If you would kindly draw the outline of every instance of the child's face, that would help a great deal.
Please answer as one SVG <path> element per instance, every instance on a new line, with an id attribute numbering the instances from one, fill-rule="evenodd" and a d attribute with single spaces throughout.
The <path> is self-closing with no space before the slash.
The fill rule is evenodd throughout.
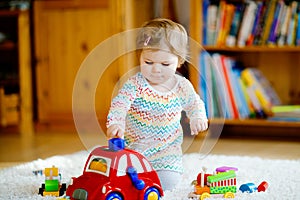
<path id="1" fill-rule="evenodd" d="M 176 70 L 179 66 L 179 61 L 178 56 L 175 55 L 165 51 L 159 50 L 143 50 L 140 57 L 141 72 L 146 79 L 147 79 L 150 84 L 154 84 L 156 85 L 165 83 L 172 78 L 176 71 Z"/>

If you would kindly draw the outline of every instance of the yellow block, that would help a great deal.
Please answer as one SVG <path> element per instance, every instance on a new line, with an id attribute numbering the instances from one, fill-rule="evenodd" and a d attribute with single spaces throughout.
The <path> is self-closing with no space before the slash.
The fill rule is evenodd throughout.
<path id="1" fill-rule="evenodd" d="M 59 172 L 58 168 L 53 166 L 52 168 L 45 168 L 45 172 L 44 172 L 46 177 L 59 176 Z"/>

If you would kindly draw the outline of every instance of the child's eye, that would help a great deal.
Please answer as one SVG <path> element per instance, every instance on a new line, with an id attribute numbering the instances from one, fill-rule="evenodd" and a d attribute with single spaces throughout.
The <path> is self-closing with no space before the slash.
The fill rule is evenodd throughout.
<path id="1" fill-rule="evenodd" d="M 150 61 L 146 61 L 144 62 L 148 65 L 152 65 L 154 63 Z"/>
<path id="2" fill-rule="evenodd" d="M 167 63 L 162 63 L 163 66 L 169 66 L 171 64 Z"/>

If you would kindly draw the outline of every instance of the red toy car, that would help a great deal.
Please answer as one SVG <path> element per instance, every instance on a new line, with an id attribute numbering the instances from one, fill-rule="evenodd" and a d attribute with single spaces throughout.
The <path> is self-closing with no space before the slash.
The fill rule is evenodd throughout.
<path id="1" fill-rule="evenodd" d="M 95 148 L 90 154 L 86 162 L 84 169 L 83 174 L 77 178 L 72 178 L 72 182 L 68 187 L 66 193 L 71 199 L 90 200 L 98 199 L 101 200 L 159 200 L 163 195 L 163 191 L 158 177 L 156 172 L 146 158 L 142 155 L 132 150 L 124 148 L 124 140 L 118 138 L 109 139 L 109 146 L 99 147 Z"/>

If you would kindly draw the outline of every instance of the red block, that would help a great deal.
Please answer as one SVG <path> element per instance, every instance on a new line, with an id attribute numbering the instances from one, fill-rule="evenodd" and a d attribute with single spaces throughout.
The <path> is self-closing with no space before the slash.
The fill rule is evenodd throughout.
<path id="1" fill-rule="evenodd" d="M 268 183 L 265 181 L 263 181 L 258 187 L 257 189 L 259 193 L 260 192 L 262 191 L 265 192 L 266 191 L 268 187 Z"/>

